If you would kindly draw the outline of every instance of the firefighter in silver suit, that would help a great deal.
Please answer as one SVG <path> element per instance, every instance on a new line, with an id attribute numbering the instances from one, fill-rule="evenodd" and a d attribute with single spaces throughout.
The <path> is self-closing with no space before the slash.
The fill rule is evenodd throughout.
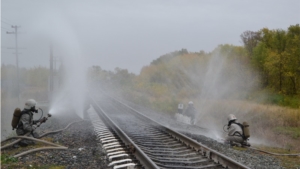
<path id="1" fill-rule="evenodd" d="M 191 124 L 195 124 L 196 120 L 195 122 L 196 118 L 195 120 L 196 114 L 196 110 L 192 101 L 191 100 L 188 104 L 188 106 L 184 114 L 186 116 L 190 117 Z"/>
<path id="2" fill-rule="evenodd" d="M 237 124 L 237 119 L 233 114 L 229 114 L 228 119 L 228 135 L 225 139 L 225 143 L 230 143 L 232 146 L 234 143 L 238 143 L 242 144 L 244 142 L 243 135 L 243 131 L 241 127 Z"/>

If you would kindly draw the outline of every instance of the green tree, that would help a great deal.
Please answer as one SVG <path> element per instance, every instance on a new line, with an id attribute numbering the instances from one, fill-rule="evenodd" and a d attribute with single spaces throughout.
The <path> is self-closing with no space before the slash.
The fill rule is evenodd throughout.
<path id="1" fill-rule="evenodd" d="M 300 48 L 300 44 L 299 37 L 300 31 L 299 24 L 288 27 L 288 31 L 278 29 L 274 30 L 270 30 L 266 28 L 260 29 L 260 41 L 253 50 L 253 54 L 252 61 L 253 65 L 258 69 L 262 77 L 262 81 L 263 87 L 267 87 L 272 89 L 277 92 L 285 94 L 297 95 L 299 86 Z"/>
<path id="2" fill-rule="evenodd" d="M 298 90 L 300 82 L 300 28 L 299 24 L 295 25 L 292 25 L 288 28 L 285 55 L 287 57 L 285 70 L 286 70 L 285 74 L 290 82 L 290 86 L 289 90 L 291 94 L 297 94 L 299 90 Z"/>
<path id="3" fill-rule="evenodd" d="M 244 45 L 244 46 L 248 53 L 251 58 L 253 55 L 253 50 L 257 45 L 259 42 L 261 38 L 261 32 L 257 31 L 258 32 L 252 31 L 248 31 L 250 30 L 243 32 L 240 36 Z"/>

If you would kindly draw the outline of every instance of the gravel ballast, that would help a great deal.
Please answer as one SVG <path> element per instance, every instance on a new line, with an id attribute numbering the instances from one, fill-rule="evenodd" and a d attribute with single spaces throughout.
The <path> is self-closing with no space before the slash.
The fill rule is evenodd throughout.
<path id="1" fill-rule="evenodd" d="M 256 169 L 271 169 L 269 168 L 276 169 L 284 169 L 280 165 L 279 161 L 276 159 L 270 156 L 262 154 L 254 150 L 245 148 L 241 150 L 237 150 L 232 147 L 228 145 L 225 145 L 205 136 L 187 133 L 182 133 L 193 139 L 207 146 L 208 147 L 213 149 L 237 161 L 251 168 Z"/>
<path id="2" fill-rule="evenodd" d="M 18 162 L 7 164 L 1 164 L 1 168 L 45 168 L 49 168 L 52 166 L 59 166 L 62 168 L 72 169 L 83 168 L 89 169 L 98 168 L 106 169 L 108 164 L 106 154 L 97 141 L 96 136 L 93 130 L 93 127 L 90 121 L 85 120 L 72 124 L 67 130 L 53 134 L 49 134 L 43 138 L 46 140 L 69 148 L 66 150 L 48 150 L 35 152 L 18 158 Z M 179 131 L 178 128 L 181 128 L 180 132 L 197 141 L 231 158 L 251 168 L 260 169 L 283 169 L 277 159 L 250 149 L 237 150 L 232 147 L 223 144 L 215 140 L 200 134 L 193 132 L 195 130 L 199 131 L 199 127 L 176 122 L 176 121 L 168 119 L 167 122 L 159 115 L 158 121 L 163 124 L 163 123 L 168 124 L 169 127 Z M 60 116 L 54 116 L 50 119 L 38 129 L 38 133 L 53 131 L 64 128 L 71 122 L 82 120 L 78 116 L 71 113 Z M 32 148 L 31 146 L 24 148 L 10 148 L 2 151 L 2 155 L 12 150 L 17 154 L 24 151 L 24 150 Z"/>
<path id="3" fill-rule="evenodd" d="M 257 151 L 250 149 L 246 149 L 246 148 L 238 150 L 233 147 L 224 144 L 214 139 L 210 138 L 211 134 L 211 131 L 200 127 L 195 125 L 191 125 L 176 121 L 173 116 L 165 116 L 150 109 L 145 108 L 132 103 L 125 100 L 121 100 L 132 107 L 141 113 L 174 130 L 179 132 L 197 141 L 198 142 L 203 144 L 210 148 L 211 148 L 249 167 L 255 169 L 283 169 L 278 159 L 266 154 L 261 153 Z M 213 132 L 218 133 L 221 135 L 221 131 Z"/>
<path id="4" fill-rule="evenodd" d="M 54 167 L 70 169 L 80 169 L 78 168 L 90 169 L 101 168 L 106 169 L 108 162 L 106 154 L 97 141 L 91 122 L 86 120 L 84 121 L 80 121 L 81 120 L 78 116 L 71 113 L 63 116 L 55 117 L 55 115 L 51 118 L 44 124 L 37 130 L 40 135 L 46 132 L 53 131 L 64 128 L 70 123 L 75 121 L 79 121 L 73 124 L 65 130 L 54 134 L 50 134 L 43 137 L 43 139 L 62 146 L 68 147 L 68 150 L 47 150 L 34 152 L 23 156 L 19 157 L 17 162 L 9 163 L 5 164 L 1 164 L 1 168 L 5 169 L 14 168 L 49 168 Z M 36 143 L 35 145 L 26 147 L 14 148 L 9 148 L 2 151 L 1 155 L 8 153 L 15 153 L 13 155 L 35 148 L 49 146 L 42 144 Z"/>

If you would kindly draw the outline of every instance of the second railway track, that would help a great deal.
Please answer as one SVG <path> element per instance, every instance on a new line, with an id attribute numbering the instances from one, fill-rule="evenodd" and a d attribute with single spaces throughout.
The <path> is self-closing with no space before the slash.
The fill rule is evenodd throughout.
<path id="1" fill-rule="evenodd" d="M 203 168 L 250 168 L 244 165 L 197 142 L 148 118 L 132 108 L 116 99 L 104 94 L 105 95 L 94 97 L 96 96 L 91 97 L 93 107 L 101 118 L 106 124 L 122 141 L 128 149 L 131 154 L 135 157 L 139 164 L 138 166 L 142 168 L 190 169 Z"/>

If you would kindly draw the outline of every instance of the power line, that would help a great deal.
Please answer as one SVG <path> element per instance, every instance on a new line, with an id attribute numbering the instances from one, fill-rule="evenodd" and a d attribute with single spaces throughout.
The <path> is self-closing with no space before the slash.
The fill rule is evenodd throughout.
<path id="1" fill-rule="evenodd" d="M 1 53 L 13 54 L 10 52 L 8 52 L 1 50 Z"/>
<path id="2" fill-rule="evenodd" d="M 2 21 L 4 18 L 4 21 L 8 21 L 10 20 L 2 16 L 1 17 Z"/>
<path id="3" fill-rule="evenodd" d="M 9 29 L 4 27 L 1 27 L 1 29 L 4 29 L 9 31 Z"/>
<path id="4" fill-rule="evenodd" d="M 13 25 L 9 23 L 2 20 L 0 21 L 8 25 L 12 26 Z"/>

